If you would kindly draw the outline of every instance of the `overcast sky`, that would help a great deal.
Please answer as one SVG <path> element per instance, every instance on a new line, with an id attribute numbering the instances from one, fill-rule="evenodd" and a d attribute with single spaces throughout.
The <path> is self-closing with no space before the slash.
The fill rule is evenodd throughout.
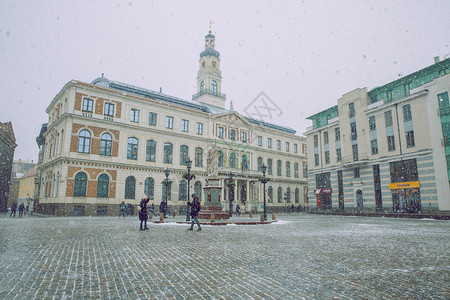
<path id="1" fill-rule="evenodd" d="M 208 32 L 210 20 L 215 21 L 211 28 L 216 37 L 216 49 L 220 52 L 222 75 L 222 90 L 240 114 L 263 91 L 282 111 L 268 121 L 293 128 L 301 136 L 312 123 L 306 117 L 337 104 L 337 99 L 353 89 L 366 87 L 371 89 L 433 64 L 433 56 L 450 57 L 450 0 L 402 1 L 375 0 L 321 1 L 317 0 L 279 1 L 109 1 L 82 0 L 78 1 L 0 0 L 0 74 L 1 94 L 0 122 L 12 121 L 18 146 L 14 158 L 37 161 L 38 148 L 35 140 L 42 124 L 49 120 L 45 110 L 64 84 L 73 79 L 89 83 L 103 73 L 109 79 L 159 91 L 188 100 L 195 93 L 199 54 L 204 48 L 204 37 Z"/>

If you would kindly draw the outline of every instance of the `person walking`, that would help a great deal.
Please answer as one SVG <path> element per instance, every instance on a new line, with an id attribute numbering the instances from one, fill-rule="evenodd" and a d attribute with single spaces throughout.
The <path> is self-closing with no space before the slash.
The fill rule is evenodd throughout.
<path id="1" fill-rule="evenodd" d="M 11 206 L 11 209 L 10 218 L 13 214 L 14 218 L 16 216 L 17 204 L 16 202 L 13 202 Z"/>
<path id="2" fill-rule="evenodd" d="M 119 205 L 120 212 L 119 213 L 119 219 L 122 214 L 125 219 L 125 212 L 126 206 L 124 201 L 122 201 Z"/>
<path id="3" fill-rule="evenodd" d="M 139 205 L 140 209 L 139 213 L 140 225 L 140 230 L 148 230 L 147 223 L 148 218 L 147 209 L 147 205 L 149 201 L 149 199 L 147 195 L 145 198 L 142 198 Z M 143 226 L 143 222 L 144 224 L 144 229 Z"/>
<path id="4" fill-rule="evenodd" d="M 190 210 L 190 214 L 192 218 L 191 225 L 191 227 L 187 230 L 193 230 L 194 224 L 194 220 L 197 224 L 198 228 L 197 232 L 201 230 L 200 222 L 199 224 L 198 218 L 198 214 L 201 209 L 201 206 L 199 198 L 194 194 L 192 194 L 192 203 L 188 201 L 187 205 L 191 208 Z"/>
<path id="5" fill-rule="evenodd" d="M 236 204 L 236 212 L 239 217 L 240 215 L 240 205 L 238 204 Z"/>
<path id="6" fill-rule="evenodd" d="M 23 214 L 25 207 L 23 203 L 20 204 L 18 210 L 19 208 L 19 217 L 22 217 L 23 215 Z"/>

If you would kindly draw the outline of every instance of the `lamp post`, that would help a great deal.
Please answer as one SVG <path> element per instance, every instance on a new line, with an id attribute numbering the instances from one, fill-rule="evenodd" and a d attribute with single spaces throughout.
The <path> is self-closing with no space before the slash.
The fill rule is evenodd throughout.
<path id="1" fill-rule="evenodd" d="M 187 193 L 188 193 L 187 197 L 186 208 L 186 221 L 190 221 L 189 208 L 188 202 L 190 198 L 190 181 L 195 178 L 195 175 L 191 175 L 190 171 L 192 164 L 192 160 L 188 157 L 186 161 L 185 161 L 187 168 L 188 172 L 183 175 L 183 178 L 187 180 L 188 184 L 188 189 Z"/>
<path id="2" fill-rule="evenodd" d="M 259 180 L 262 184 L 263 183 L 263 201 L 264 216 L 264 220 L 267 220 L 266 203 L 266 192 L 265 187 L 266 183 L 270 180 L 265 176 L 265 174 L 267 167 L 264 163 L 261 165 L 261 169 L 263 173 L 263 177 L 259 178 Z"/>
<path id="3" fill-rule="evenodd" d="M 165 203 L 164 218 L 167 218 L 168 202 L 168 187 L 172 182 L 168 177 L 170 173 L 170 170 L 167 168 L 165 168 L 164 173 L 166 177 L 163 182 L 163 183 L 165 186 Z"/>
<path id="4" fill-rule="evenodd" d="M 234 199 L 234 185 L 235 185 L 233 181 L 233 175 L 231 171 L 230 170 L 227 186 L 229 189 L 229 208 L 230 218 L 232 217 L 233 205 L 232 203 Z"/>

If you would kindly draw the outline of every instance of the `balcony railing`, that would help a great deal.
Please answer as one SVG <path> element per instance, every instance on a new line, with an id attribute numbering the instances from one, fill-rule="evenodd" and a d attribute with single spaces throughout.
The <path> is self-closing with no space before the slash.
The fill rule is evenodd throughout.
<path id="1" fill-rule="evenodd" d="M 193 100 L 201 96 L 206 94 L 211 95 L 225 99 L 226 99 L 226 94 L 218 93 L 217 91 L 213 91 L 209 89 L 205 89 L 203 90 L 202 90 L 196 94 L 195 93 L 192 97 L 192 101 Z"/>

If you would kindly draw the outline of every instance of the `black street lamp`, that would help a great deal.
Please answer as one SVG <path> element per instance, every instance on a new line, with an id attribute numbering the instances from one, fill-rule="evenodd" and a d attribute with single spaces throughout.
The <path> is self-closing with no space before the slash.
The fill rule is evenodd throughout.
<path id="1" fill-rule="evenodd" d="M 264 215 L 264 220 L 267 220 L 266 202 L 266 193 L 265 186 L 266 184 L 269 180 L 270 179 L 266 177 L 265 174 L 267 167 L 264 163 L 261 165 L 261 169 L 263 173 L 263 177 L 259 178 L 259 180 L 262 184 L 263 183 L 263 195 L 264 203 L 263 201 Z"/>
<path id="2" fill-rule="evenodd" d="M 230 218 L 232 217 L 233 205 L 232 203 L 234 199 L 234 187 L 235 185 L 233 179 L 233 175 L 231 171 L 230 170 L 227 186 L 229 189 L 229 208 Z"/>
<path id="3" fill-rule="evenodd" d="M 183 178 L 187 180 L 188 184 L 188 189 L 187 193 L 188 193 L 187 197 L 186 208 L 186 221 L 190 221 L 189 207 L 188 202 L 190 198 L 190 181 L 195 178 L 195 175 L 191 175 L 190 171 L 192 164 L 192 160 L 188 157 L 186 161 L 185 161 L 187 168 L 188 172 L 183 175 Z"/>
<path id="4" fill-rule="evenodd" d="M 168 187 L 172 182 L 168 177 L 170 173 L 170 170 L 167 168 L 165 168 L 164 172 L 166 177 L 163 182 L 163 183 L 165 186 L 165 205 L 164 214 L 164 218 L 167 218 L 168 202 Z"/>

